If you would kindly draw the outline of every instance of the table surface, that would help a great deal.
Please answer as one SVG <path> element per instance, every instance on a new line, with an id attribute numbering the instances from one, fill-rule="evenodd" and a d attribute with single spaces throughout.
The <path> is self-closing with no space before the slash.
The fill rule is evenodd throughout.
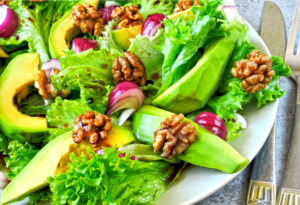
<path id="1" fill-rule="evenodd" d="M 283 173 L 289 147 L 293 124 L 293 114 L 296 91 L 293 82 L 287 78 L 281 78 L 280 86 L 282 90 L 286 91 L 285 95 L 279 100 L 279 105 L 276 120 L 276 162 L 276 181 L 277 187 L 279 187 Z M 195 205 L 217 205 L 221 204 L 226 205 L 242 205 L 246 203 L 247 194 L 252 165 L 252 162 L 248 167 L 233 180 L 214 194 L 198 203 Z M 251 24 L 258 33 L 260 33 L 260 28 L 262 19 L 263 7 L 265 0 L 235 0 L 235 2 L 240 14 Z M 286 33 L 286 38 L 288 42 L 288 39 L 295 9 L 297 4 L 297 0 L 273 0 L 279 7 L 282 11 L 285 23 Z M 300 29 L 298 29 L 298 33 L 300 33 Z"/>

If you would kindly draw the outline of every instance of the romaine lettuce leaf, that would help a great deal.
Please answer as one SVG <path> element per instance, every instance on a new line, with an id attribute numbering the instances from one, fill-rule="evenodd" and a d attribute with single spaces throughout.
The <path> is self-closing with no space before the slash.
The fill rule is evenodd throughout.
<path id="1" fill-rule="evenodd" d="M 55 102 L 51 106 L 46 116 L 48 127 L 53 128 L 57 128 L 65 131 L 66 132 L 73 129 L 75 120 L 80 114 L 84 114 L 87 111 L 93 110 L 87 106 L 75 101 L 63 100 L 59 97 L 56 97 Z"/>
<path id="2" fill-rule="evenodd" d="M 204 46 L 205 43 L 208 39 L 209 34 L 213 34 L 213 38 L 221 37 L 226 35 L 225 26 L 221 23 L 217 23 L 216 12 L 217 8 L 222 1 L 218 0 L 208 2 L 204 7 L 192 7 L 192 11 L 195 15 L 195 18 L 186 30 L 190 31 L 191 38 L 182 47 L 178 53 L 168 53 L 168 55 L 172 55 L 174 61 L 169 63 L 173 64 L 166 67 L 164 62 L 163 69 L 163 84 L 158 94 L 159 95 L 165 91 L 168 88 L 177 82 L 181 78 L 191 70 L 196 63 L 190 63 L 193 62 L 197 62 L 201 56 L 198 53 L 198 49 Z M 178 29 L 177 25 L 171 29 Z M 215 28 L 218 24 L 219 28 Z M 184 22 L 185 20 L 180 19 Z M 167 24 L 166 27 L 167 30 Z"/>
<path id="3" fill-rule="evenodd" d="M 212 107 L 215 110 L 216 114 L 224 120 L 229 120 L 234 119 L 234 114 L 238 109 L 242 109 L 242 105 L 248 103 L 251 97 L 252 96 L 245 92 L 244 91 L 241 86 L 241 80 L 237 79 L 239 80 L 234 81 L 229 84 L 229 90 L 226 94 L 219 96 L 216 93 L 208 102 L 208 106 Z"/>
<path id="4" fill-rule="evenodd" d="M 161 86 L 162 76 L 162 66 L 164 59 L 164 55 L 156 50 L 154 47 L 154 44 L 159 44 L 160 42 L 159 40 L 164 31 L 164 29 L 160 29 L 157 34 L 153 37 L 137 35 L 136 38 L 131 40 L 131 45 L 129 49 L 127 50 L 135 54 L 143 63 L 145 67 L 147 76 L 147 80 L 152 81 L 154 85 L 159 87 Z"/>
<path id="5" fill-rule="evenodd" d="M 70 154 L 71 163 L 69 165 L 70 169 L 65 173 L 48 178 L 53 196 L 53 204 L 128 204 L 150 204 L 162 195 L 167 188 L 178 178 L 181 171 L 184 166 L 181 164 L 173 165 L 163 161 L 145 162 L 135 160 L 131 160 L 129 154 L 122 158 L 117 157 L 121 153 L 113 148 L 103 148 L 105 154 L 99 155 L 90 151 L 90 160 L 84 155 L 76 157 L 74 153 Z"/>
<path id="6" fill-rule="evenodd" d="M 41 32 L 39 26 L 38 19 L 31 14 L 27 6 L 20 0 L 10 1 L 10 8 L 14 10 L 17 14 L 19 19 L 19 25 L 15 33 L 18 37 L 18 41 L 12 36 L 9 38 L 0 38 L 0 44 L 6 51 L 9 50 L 11 51 L 19 47 L 22 47 L 28 43 L 29 51 L 31 53 L 39 53 L 41 62 L 43 63 L 49 60 L 49 55 Z"/>
<path id="7" fill-rule="evenodd" d="M 10 142 L 8 148 L 8 157 L 5 158 L 5 162 L 10 171 L 7 175 L 7 176 L 9 180 L 13 180 L 23 169 L 39 151 L 35 146 L 30 144 L 26 142 L 24 145 L 19 142 L 15 140 Z"/>
<path id="8" fill-rule="evenodd" d="M 167 78 L 169 74 L 170 76 L 172 66 L 175 61 L 176 57 L 180 52 L 185 44 L 186 44 L 192 40 L 191 31 L 191 29 L 192 21 L 181 20 L 183 19 L 179 18 L 178 18 L 173 20 L 165 19 L 163 23 L 165 27 L 165 31 L 160 40 L 160 43 L 154 45 L 155 49 L 164 55 L 164 60 L 162 68 L 162 84 Z"/>
<path id="9" fill-rule="evenodd" d="M 136 5 L 140 4 L 141 5 L 141 9 L 140 7 L 139 12 L 142 16 L 144 21 L 146 20 L 147 16 L 153 14 L 157 13 L 161 13 L 167 16 L 171 14 L 175 5 L 173 2 L 175 1 L 165 0 L 133 0 L 126 4 L 127 5 Z"/>

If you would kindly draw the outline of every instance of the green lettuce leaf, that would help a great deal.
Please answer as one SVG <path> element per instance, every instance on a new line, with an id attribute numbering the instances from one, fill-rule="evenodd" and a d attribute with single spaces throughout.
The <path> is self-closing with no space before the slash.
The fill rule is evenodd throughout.
<path id="1" fill-rule="evenodd" d="M 165 91 L 168 88 L 174 84 L 185 75 L 190 71 L 197 62 L 201 56 L 198 52 L 199 48 L 203 47 L 205 43 L 209 38 L 209 34 L 213 34 L 213 38 L 221 37 L 226 35 L 225 26 L 221 23 L 216 24 L 218 20 L 215 12 L 220 4 L 221 0 L 209 1 L 204 7 L 192 7 L 192 11 L 195 15 L 195 18 L 189 26 L 188 30 L 190 31 L 191 38 L 186 43 L 178 53 L 168 53 L 173 56 L 173 64 L 167 67 L 163 66 L 163 84 L 158 94 L 159 95 Z M 215 28 L 218 24 L 219 28 Z M 171 29 L 179 29 L 174 27 Z"/>
<path id="2" fill-rule="evenodd" d="M 107 52 L 108 51 L 111 51 L 109 50 L 114 49 L 120 52 L 122 52 L 122 51 L 116 44 L 112 37 L 112 32 L 117 26 L 117 19 L 115 19 L 113 20 L 108 22 L 108 24 L 104 26 L 104 29 L 102 33 L 102 36 L 98 36 L 97 39 L 97 44 L 99 48 L 105 48 Z"/>
<path id="3" fill-rule="evenodd" d="M 63 100 L 59 97 L 57 97 L 54 102 L 51 106 L 46 116 L 48 127 L 53 128 L 57 128 L 65 131 L 66 132 L 73 129 L 75 120 L 79 115 L 91 110 L 91 108 L 87 106 L 75 101 Z"/>
<path id="4" fill-rule="evenodd" d="M 162 195 L 167 188 L 177 179 L 183 167 L 183 164 L 173 165 L 163 161 L 145 162 L 135 160 L 131 160 L 129 154 L 122 158 L 117 157 L 121 153 L 113 148 L 103 148 L 105 154 L 99 155 L 91 151 L 88 153 L 92 156 L 89 161 L 85 155 L 76 158 L 74 153 L 70 154 L 71 163 L 69 165 L 70 169 L 65 173 L 48 178 L 53 196 L 53 204 L 98 204 L 150 204 Z"/>
<path id="5" fill-rule="evenodd" d="M 282 76 L 289 77 L 289 74 L 291 74 L 291 70 L 286 64 L 282 58 L 278 56 L 271 56 L 272 64 L 271 70 L 274 70 L 276 75 L 278 76 Z"/>
<path id="6" fill-rule="evenodd" d="M 165 0 L 159 0 L 161 1 L 153 0 L 133 0 L 129 3 L 125 5 L 136 5 L 140 4 L 141 5 L 141 9 L 140 7 L 139 12 L 142 16 L 144 20 L 145 21 L 147 17 L 148 16 L 152 14 L 159 13 L 161 13 L 167 16 L 171 14 L 175 5 L 173 2 L 175 1 Z"/>
<path id="7" fill-rule="evenodd" d="M 193 22 L 192 20 L 188 21 L 184 20 L 180 18 L 177 18 L 173 20 L 166 19 L 162 22 L 165 26 L 165 31 L 160 40 L 160 44 L 155 44 L 155 49 L 164 55 L 164 61 L 162 67 L 162 84 L 167 78 L 169 74 L 170 76 L 172 66 L 175 61 L 176 57 L 180 52 L 185 44 L 193 40 L 192 39 L 191 30 L 191 26 Z"/>
<path id="8" fill-rule="evenodd" d="M 152 100 L 157 94 L 160 88 L 158 86 L 151 84 L 147 84 L 146 86 L 142 87 L 141 88 L 141 89 L 143 92 L 145 96 L 143 103 L 143 105 L 150 105 L 152 101 Z"/>
<path id="9" fill-rule="evenodd" d="M 113 86 L 108 86 L 96 85 L 98 86 L 86 87 L 82 86 L 80 95 L 81 101 L 84 104 L 88 106 L 93 110 L 99 112 L 103 114 L 106 112 L 108 101 L 108 97 L 113 88 Z"/>
<path id="10" fill-rule="evenodd" d="M 208 102 L 208 106 L 209 106 L 215 110 L 216 114 L 224 120 L 228 120 L 234 119 L 234 114 L 238 109 L 242 109 L 242 105 L 248 103 L 251 97 L 252 96 L 245 92 L 244 91 L 241 86 L 241 80 L 237 79 L 237 80 L 230 83 L 229 86 L 229 90 L 226 94 L 219 96 L 216 93 Z"/>
<path id="11" fill-rule="evenodd" d="M 47 202 L 45 201 L 50 202 L 52 201 L 52 193 L 50 189 L 48 188 L 50 187 L 47 187 L 43 189 L 35 192 L 29 195 L 28 197 L 30 201 L 30 204 L 34 205 L 38 205 L 38 202 L 42 201 Z"/>
<path id="12" fill-rule="evenodd" d="M 54 128 L 49 128 L 47 129 L 48 133 L 45 137 L 42 142 L 42 146 L 40 147 L 43 147 L 49 142 L 54 139 L 58 136 L 59 136 L 65 133 L 66 132 L 68 132 L 64 129 Z"/>
<path id="13" fill-rule="evenodd" d="M 9 142 L 11 141 L 9 137 L 8 139 L 0 130 L 0 151 L 3 155 L 7 155 L 8 154 L 8 150 Z"/>
<path id="14" fill-rule="evenodd" d="M 14 10 L 17 14 L 19 19 L 19 24 L 17 29 L 15 33 L 18 37 L 18 41 L 12 36 L 9 38 L 0 38 L 0 44 L 6 51 L 10 50 L 11 51 L 19 47 L 22 47 L 28 43 L 29 51 L 31 53 L 39 53 L 41 62 L 43 63 L 49 60 L 49 56 L 39 25 L 38 20 L 35 15 L 32 15 L 27 6 L 20 0 L 17 0 L 10 2 L 10 8 Z"/>
<path id="15" fill-rule="evenodd" d="M 255 93 L 256 99 L 257 97 L 258 105 L 257 103 L 257 108 L 261 107 L 261 106 L 266 104 L 269 102 L 275 101 L 277 99 L 283 96 L 285 92 L 280 90 L 278 81 L 278 77 L 274 75 L 271 81 L 266 87 L 266 88 L 260 91 Z"/>
<path id="16" fill-rule="evenodd" d="M 234 140 L 240 136 L 241 134 L 242 133 L 237 131 L 241 130 L 242 123 L 241 125 L 241 123 L 237 123 L 232 121 L 225 121 L 226 126 L 227 130 L 227 134 L 226 141 L 228 142 Z"/>
<path id="17" fill-rule="evenodd" d="M 145 67 L 147 76 L 147 80 L 152 81 L 154 85 L 161 87 L 162 75 L 162 66 L 164 59 L 164 55 L 156 50 L 154 46 L 154 44 L 159 44 L 160 42 L 159 40 L 164 31 L 164 29 L 160 29 L 157 34 L 153 37 L 137 35 L 136 38 L 132 39 L 130 48 L 127 50 L 135 54 L 143 63 Z"/>
<path id="18" fill-rule="evenodd" d="M 20 108 L 19 110 L 22 114 L 31 116 L 42 115 L 46 115 L 48 110 L 48 106 L 44 105 L 36 106 L 25 104 L 23 104 Z"/>
<path id="19" fill-rule="evenodd" d="M 15 140 L 10 142 L 8 148 L 8 157 L 5 158 L 5 162 L 10 171 L 7 175 L 7 176 L 9 180 L 13 180 L 23 169 L 39 151 L 35 146 L 30 144 L 26 142 L 24 145 Z"/>

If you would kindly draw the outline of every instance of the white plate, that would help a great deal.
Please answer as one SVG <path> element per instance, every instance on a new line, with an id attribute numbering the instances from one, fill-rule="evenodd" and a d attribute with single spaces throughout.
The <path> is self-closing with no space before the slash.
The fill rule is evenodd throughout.
<path id="1" fill-rule="evenodd" d="M 234 174 L 228 174 L 216 170 L 193 166 L 186 169 L 179 178 L 155 203 L 155 205 L 191 205 L 209 196 L 224 186 L 237 176 L 241 172 Z M 246 130 L 242 131 L 242 135 L 237 139 L 229 143 L 239 152 L 239 153 L 252 161 L 262 147 L 268 136 L 272 127 L 276 114 L 278 103 L 277 101 L 271 103 L 256 110 L 257 101 L 253 98 L 250 103 L 240 112 L 246 119 L 248 123 L 248 126 Z M 252 26 L 248 24 L 248 35 L 252 44 L 256 46 L 263 53 L 270 54 L 269 50 L 261 38 L 253 28 Z M 21 205 L 28 204 L 28 200 L 21 201 L 23 202 L 14 203 L 14 205 Z M 1 189 L 0 194 L 3 194 Z"/>

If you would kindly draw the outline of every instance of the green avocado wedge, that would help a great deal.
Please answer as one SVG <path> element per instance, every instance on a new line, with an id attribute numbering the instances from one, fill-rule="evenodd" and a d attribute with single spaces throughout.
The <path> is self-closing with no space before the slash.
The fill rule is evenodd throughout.
<path id="1" fill-rule="evenodd" d="M 57 137 L 51 141 L 37 153 L 37 154 L 17 176 L 11 181 L 2 194 L 1 199 L 1 204 L 4 205 L 21 200 L 25 197 L 34 192 L 47 186 L 48 185 L 47 178 L 54 175 L 66 172 L 69 168 L 67 163 L 70 163 L 69 154 L 73 152 L 78 158 L 83 152 L 88 156 L 87 151 L 89 147 L 92 151 L 100 149 L 98 148 L 92 148 L 87 140 L 79 144 L 74 143 L 72 136 L 72 130 Z M 101 144 L 106 147 L 114 147 L 118 148 L 135 141 L 135 139 L 131 132 L 125 128 L 121 126 L 113 124 L 112 130 L 109 131 L 107 139 Z"/>
<path id="2" fill-rule="evenodd" d="M 250 161 L 246 158 L 242 156 L 233 148 L 226 142 L 217 136 L 211 133 L 197 124 L 185 118 L 183 121 L 189 121 L 195 126 L 197 131 L 196 140 L 191 146 L 180 155 L 176 156 L 180 159 L 186 162 L 199 166 L 216 169 L 232 174 L 241 170 L 248 165 Z M 173 113 L 154 107 L 150 106 L 143 106 L 134 114 L 133 119 L 133 131 L 139 141 L 151 145 L 153 144 L 153 137 L 154 133 L 160 125 L 160 123 L 173 114 Z"/>
<path id="3" fill-rule="evenodd" d="M 79 35 L 81 31 L 80 28 L 72 24 L 71 21 L 70 14 L 71 16 L 71 10 L 70 10 L 64 14 L 64 16 L 54 23 L 50 31 L 49 42 L 49 47 L 50 53 L 52 58 L 59 58 L 65 55 L 64 51 L 69 48 L 71 44 L 70 42 L 78 35 Z M 101 0 L 80 0 L 78 4 L 88 3 L 97 8 L 100 1 Z"/>
<path id="4" fill-rule="evenodd" d="M 24 142 L 39 143 L 43 138 L 47 130 L 47 125 L 46 118 L 40 117 L 34 117 L 22 114 L 19 110 L 18 105 L 29 93 L 28 86 L 34 83 L 38 69 L 39 62 L 39 55 L 36 53 L 28 53 L 19 55 L 10 62 L 5 70 L 2 74 L 0 78 L 0 129 L 5 135 L 11 139 L 16 140 L 20 142 Z"/>
<path id="5" fill-rule="evenodd" d="M 238 21 L 233 22 L 228 31 L 229 35 L 216 40 L 210 43 L 205 49 L 204 53 L 192 70 L 191 70 L 182 78 L 176 83 L 170 87 L 152 101 L 152 104 L 172 112 L 179 113 L 188 113 L 203 108 L 207 102 L 220 86 L 221 78 L 239 38 L 245 34 L 245 27 Z"/>

